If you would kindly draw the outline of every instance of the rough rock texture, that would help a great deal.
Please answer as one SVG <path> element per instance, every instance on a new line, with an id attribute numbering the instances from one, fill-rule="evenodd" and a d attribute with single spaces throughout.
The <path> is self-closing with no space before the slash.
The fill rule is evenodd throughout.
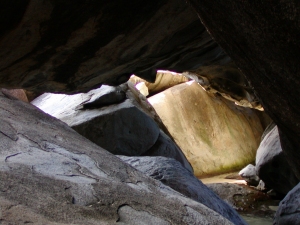
<path id="1" fill-rule="evenodd" d="M 178 84 L 187 82 L 189 79 L 181 74 L 168 71 L 158 71 L 156 75 L 156 78 L 154 83 L 148 82 L 145 80 L 136 76 L 130 76 L 132 77 L 128 80 L 135 84 L 140 84 L 138 83 L 144 82 L 148 89 L 150 95 L 153 95 L 163 91 Z"/>
<path id="2" fill-rule="evenodd" d="M 237 106 L 222 97 L 205 92 L 196 82 L 191 81 L 187 83 L 177 85 L 149 98 L 148 99 L 163 121 L 176 142 L 185 154 L 194 169 L 196 176 L 201 177 L 214 174 L 223 173 L 243 168 L 246 165 L 254 161 L 257 148 L 259 144 L 261 135 L 263 131 L 260 121 L 256 113 L 260 113 L 253 110 Z"/>
<path id="3" fill-rule="evenodd" d="M 265 135 L 257 151 L 256 160 L 256 172 L 259 177 L 263 180 L 267 187 L 273 189 L 279 193 L 283 194 L 287 194 L 292 188 L 298 184 L 299 180 L 295 175 L 282 151 L 280 143 L 278 131 L 277 126 L 276 126 Z"/>
<path id="4" fill-rule="evenodd" d="M 274 217 L 274 211 L 271 207 L 278 205 L 279 201 L 271 201 L 271 198 L 267 194 L 245 185 L 240 185 L 232 183 L 212 183 L 210 184 L 205 184 L 213 191 L 222 199 L 230 205 L 235 209 L 240 212 L 252 214 L 257 215 L 261 214 L 264 216 L 269 216 Z"/>
<path id="5" fill-rule="evenodd" d="M 255 2 L 251 0 L 240 1 L 234 0 L 235 1 L 220 0 L 216 5 L 214 1 L 208 0 L 188 0 L 198 13 L 202 21 L 212 36 L 217 41 L 233 60 L 242 71 L 250 82 L 261 101 L 265 110 L 278 126 L 283 150 L 298 179 L 300 179 L 300 103 L 300 66 L 299 62 L 300 42 L 300 3 L 298 0 L 268 1 L 263 1 Z"/>
<path id="6" fill-rule="evenodd" d="M 3 89 L 0 89 L 3 94 L 15 97 L 16 98 L 25 102 L 28 102 L 28 99 L 26 94 L 24 90 L 22 89 L 7 89 L 1 88 Z"/>
<path id="7" fill-rule="evenodd" d="M 0 93 L 0 190 L 1 224 L 22 224 L 26 223 L 37 224 L 138 224 L 130 222 L 140 220 L 139 224 L 151 224 L 153 220 L 157 224 L 233 224 L 217 213 L 203 205 L 181 195 L 159 182 L 146 176 L 121 161 L 111 154 L 81 136 L 62 122 L 44 113 L 30 104 L 17 100 L 8 98 Z"/>
<path id="8" fill-rule="evenodd" d="M 239 175 L 246 181 L 248 185 L 255 186 L 257 186 L 258 185 L 260 180 L 258 176 L 256 174 L 256 169 L 254 165 L 250 164 L 248 165 L 239 172 Z"/>
<path id="9" fill-rule="evenodd" d="M 300 183 L 292 189 L 280 203 L 279 207 L 276 213 L 274 220 L 274 225 L 289 225 L 300 224 Z"/>
<path id="10" fill-rule="evenodd" d="M 155 80 L 156 69 L 171 69 L 179 71 L 196 68 L 206 63 L 227 62 L 229 59 L 207 33 L 194 11 L 185 1 L 171 0 L 152 0 L 142 1 L 134 0 L 129 3 L 123 0 L 109 1 L 69 1 L 49 0 L 41 1 L 28 0 L 11 3 L 7 1 L 1 3 L 0 20 L 1 29 L 0 54 L 0 81 L 1 87 L 21 87 L 39 92 L 75 92 L 97 88 L 101 83 L 118 84 L 125 82 L 132 73 L 149 80 Z"/>
<path id="11" fill-rule="evenodd" d="M 135 157 L 117 156 L 122 160 L 147 175 L 159 181 L 186 196 L 192 199 L 205 205 L 209 208 L 219 213 L 226 218 L 235 224 L 245 224 L 245 223 L 234 210 L 230 207 L 224 202 L 213 192 L 208 188 L 198 179 L 189 171 L 182 167 L 182 165 L 178 162 L 176 160 L 163 157 Z"/>
<path id="12" fill-rule="evenodd" d="M 234 63 L 228 63 L 230 64 L 223 65 L 203 66 L 194 71 L 183 73 L 183 75 L 193 79 L 197 81 L 207 91 L 211 93 L 218 93 L 227 99 L 233 101 L 238 105 L 246 107 L 255 108 L 260 110 L 264 110 L 253 92 L 252 88 L 249 84 L 244 75 L 236 66 Z"/>

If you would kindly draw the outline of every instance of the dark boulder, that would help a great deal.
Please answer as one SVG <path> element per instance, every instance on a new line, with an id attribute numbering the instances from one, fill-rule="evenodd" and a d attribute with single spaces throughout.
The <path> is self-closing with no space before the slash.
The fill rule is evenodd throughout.
<path id="1" fill-rule="evenodd" d="M 277 192 L 283 194 L 287 194 L 292 188 L 298 184 L 299 180 L 295 175 L 281 148 L 277 126 L 276 126 L 266 134 L 259 147 L 257 151 L 256 160 L 256 172 L 260 179 L 262 179 L 267 187 L 273 189 Z"/>
<path id="2" fill-rule="evenodd" d="M 164 184 L 168 186 L 182 194 L 192 199 L 205 205 L 209 208 L 219 213 L 230 221 L 235 224 L 246 224 L 237 213 L 236 211 L 232 209 L 229 205 L 222 200 L 212 191 L 207 187 L 189 171 L 187 169 L 183 168 L 181 164 L 175 160 L 163 157 L 135 157 L 117 156 L 122 160 L 147 175 L 155 179 L 160 181 Z"/>

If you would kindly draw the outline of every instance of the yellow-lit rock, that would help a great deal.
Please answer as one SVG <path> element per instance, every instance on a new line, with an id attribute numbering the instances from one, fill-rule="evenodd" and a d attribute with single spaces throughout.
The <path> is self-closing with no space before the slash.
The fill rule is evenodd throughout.
<path id="1" fill-rule="evenodd" d="M 239 169 L 254 161 L 256 152 L 263 130 L 260 120 L 257 114 L 262 113 L 252 109 L 240 107 L 220 96 L 208 93 L 203 90 L 199 84 L 192 81 L 177 85 L 149 98 L 149 102 L 151 103 L 174 138 L 177 143 L 181 148 L 192 165 L 196 176 L 203 177 L 210 175 L 217 174 Z"/>

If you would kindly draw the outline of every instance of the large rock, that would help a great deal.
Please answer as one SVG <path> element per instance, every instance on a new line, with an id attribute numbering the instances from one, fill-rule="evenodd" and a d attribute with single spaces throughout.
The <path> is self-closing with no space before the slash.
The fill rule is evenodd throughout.
<path id="1" fill-rule="evenodd" d="M 155 179 L 160 181 L 166 185 L 186 196 L 192 199 L 205 205 L 209 208 L 219 213 L 226 218 L 235 224 L 246 224 L 240 217 L 228 204 L 224 202 L 213 192 L 208 188 L 198 179 L 189 171 L 182 167 L 180 163 L 173 159 L 169 159 L 164 157 L 135 157 L 117 156 L 122 160 L 147 175 Z"/>
<path id="2" fill-rule="evenodd" d="M 239 169 L 254 161 L 257 147 L 258 147 L 263 129 L 256 112 L 253 110 L 237 106 L 222 97 L 205 92 L 196 82 L 187 82 L 189 83 L 180 84 L 151 97 L 148 99 L 164 122 L 167 128 L 194 168 L 195 175 L 199 177 L 226 172 Z"/>
<path id="3" fill-rule="evenodd" d="M 9 99 L 0 92 L 0 123 L 0 190 L 1 224 L 22 224 L 26 223 L 37 224 L 154 224 L 229 224 L 233 224 L 217 213 L 203 205 L 181 195 L 161 183 L 144 175 L 121 161 L 111 154 L 81 136 L 62 122 L 44 113 L 32 105 L 13 99 Z"/>
<path id="4" fill-rule="evenodd" d="M 8 87 L 12 88 L 21 87 L 39 92 L 75 92 L 92 89 L 98 87 L 103 83 L 112 84 L 119 84 L 126 81 L 132 73 L 149 80 L 155 80 L 156 69 L 169 69 L 181 71 L 190 68 L 196 68 L 205 63 L 225 62 L 229 59 L 211 38 L 190 6 L 183 1 L 171 0 L 152 0 L 142 1 L 134 0 L 129 3 L 122 0 L 110 1 L 83 1 L 79 2 L 51 0 L 41 1 L 28 0 L 15 2 L 3 2 L 0 6 L 1 39 L 0 44 L 0 87 Z"/>
<path id="5" fill-rule="evenodd" d="M 160 130 L 155 121 L 132 103 L 131 99 L 126 99 L 124 90 L 108 86 L 104 86 L 98 89 L 85 93 L 73 95 L 55 94 L 46 93 L 40 96 L 31 103 L 44 111 L 66 123 L 76 131 L 90 140 L 114 154 L 131 155 L 141 155 L 151 148 L 156 142 L 159 136 Z M 118 103 L 123 100 L 120 104 L 114 104 L 103 107 L 103 103 L 109 104 L 107 98 L 111 100 L 109 103 Z M 108 93 L 115 93 L 113 97 L 110 99 Z M 123 93 L 123 99 L 118 97 L 118 93 Z"/>
<path id="6" fill-rule="evenodd" d="M 274 126 L 272 130 L 267 129 L 268 132 L 264 137 L 257 151 L 256 160 L 256 172 L 259 177 L 263 180 L 267 187 L 273 189 L 279 193 L 283 194 L 287 194 L 292 188 L 298 184 L 299 180 L 295 175 L 290 166 L 281 148 L 279 136 L 277 126 Z"/>
<path id="7" fill-rule="evenodd" d="M 297 0 L 287 0 L 271 2 L 261 1 L 255 3 L 251 0 L 240 1 L 236 0 L 231 1 L 223 0 L 218 1 L 218 4 L 210 0 L 188 0 L 198 13 L 203 23 L 213 37 L 233 60 L 242 71 L 250 82 L 262 103 L 265 110 L 279 127 L 281 143 L 287 158 L 296 176 L 300 179 L 300 103 L 300 92 L 299 88 L 300 84 L 300 66 L 299 62 L 300 46 L 300 2 Z"/>
<path id="8" fill-rule="evenodd" d="M 300 224 L 300 183 L 292 189 L 280 203 L 279 207 L 276 213 L 274 220 L 274 225 L 287 225 Z"/>

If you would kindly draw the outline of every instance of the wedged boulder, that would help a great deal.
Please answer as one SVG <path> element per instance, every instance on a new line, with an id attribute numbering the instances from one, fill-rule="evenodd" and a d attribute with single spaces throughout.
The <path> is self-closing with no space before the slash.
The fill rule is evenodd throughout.
<path id="1" fill-rule="evenodd" d="M 273 222 L 274 225 L 287 225 L 300 224 L 300 183 L 292 189 L 285 197 L 280 203 Z"/>
<path id="2" fill-rule="evenodd" d="M 279 137 L 278 130 L 277 126 L 274 126 L 271 130 L 267 129 L 267 131 L 257 151 L 256 160 L 256 172 L 259 177 L 263 180 L 267 187 L 273 189 L 277 192 L 285 195 L 295 186 L 297 185 L 299 181 L 295 175 L 288 162 L 282 150 Z"/>
<path id="3" fill-rule="evenodd" d="M 119 87 L 103 86 L 101 88 L 85 93 L 73 95 L 54 94 L 46 93 L 34 100 L 32 104 L 38 107 L 44 111 L 66 123 L 79 133 L 93 142 L 114 154 L 131 155 L 140 155 L 144 153 L 154 145 L 158 138 L 160 130 L 158 126 L 154 120 L 133 104 L 132 100 L 126 98 L 125 91 Z"/>
<path id="4" fill-rule="evenodd" d="M 137 85 L 144 82 L 149 91 L 149 95 L 154 95 L 165 90 L 178 84 L 184 83 L 188 81 L 189 79 L 181 74 L 168 71 L 158 71 L 156 75 L 156 80 L 152 83 L 147 81 L 139 77 L 135 76 L 131 76 L 129 80 L 131 82 Z"/>
<path id="5" fill-rule="evenodd" d="M 193 167 L 197 177 L 201 177 L 214 174 L 218 174 L 236 170 L 242 168 L 246 165 L 254 161 L 256 152 L 263 129 L 257 114 L 254 110 L 237 106 L 220 96 L 205 92 L 197 82 L 190 81 L 186 83 L 177 85 L 149 98 L 148 99 L 164 123 L 178 145 L 182 150 Z"/>
<path id="6" fill-rule="evenodd" d="M 39 224 L 153 224 L 153 220 L 157 224 L 233 224 L 219 214 L 203 205 L 179 194 L 161 183 L 144 175 L 105 150 L 86 139 L 70 128 L 64 123 L 46 114 L 30 104 L 17 100 L 7 98 L 0 92 L 0 190 L 1 224 L 21 224 L 26 223 Z"/>
<path id="7" fill-rule="evenodd" d="M 160 181 L 164 184 L 168 186 L 182 194 L 192 199 L 205 205 L 209 208 L 219 213 L 230 221 L 235 224 L 246 224 L 240 217 L 235 210 L 234 210 L 226 203 L 222 200 L 212 191 L 207 187 L 189 171 L 186 169 L 176 160 L 163 157 L 135 157 L 117 156 L 122 160 L 147 175 L 155 179 Z"/>
<path id="8" fill-rule="evenodd" d="M 260 180 L 258 176 L 256 174 L 256 169 L 254 165 L 250 164 L 248 165 L 239 172 L 239 175 L 246 181 L 248 185 L 255 186 L 257 186 L 259 184 Z"/>
<path id="9" fill-rule="evenodd" d="M 238 105 L 246 107 L 255 108 L 259 110 L 263 110 L 263 109 L 258 99 L 255 95 L 252 88 L 249 84 L 246 78 L 243 73 L 239 70 L 235 64 L 231 62 L 231 63 L 224 65 L 217 65 L 203 66 L 194 71 L 185 72 L 184 75 L 197 81 L 207 92 L 214 93 L 218 93 L 227 99 L 234 102 Z"/>

